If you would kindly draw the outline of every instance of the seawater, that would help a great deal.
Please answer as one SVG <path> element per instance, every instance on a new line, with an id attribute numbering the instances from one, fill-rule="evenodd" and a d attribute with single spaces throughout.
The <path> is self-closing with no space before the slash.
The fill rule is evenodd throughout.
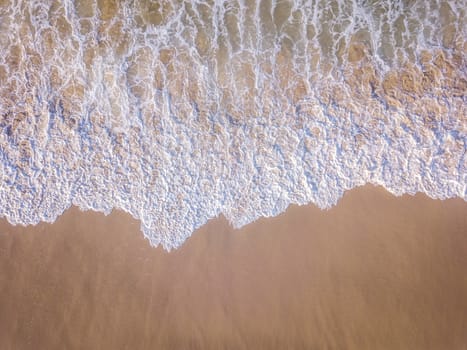
<path id="1" fill-rule="evenodd" d="M 335 205 L 346 190 L 368 183 L 380 185 L 395 194 L 422 192 L 434 198 L 467 197 L 467 126 L 466 1 L 322 0 L 190 0 L 132 1 L 82 0 L 0 0 L 0 214 L 13 224 L 35 224 L 41 221 L 52 222 L 71 205 L 108 213 L 116 207 L 141 220 L 142 231 L 151 244 L 170 249 L 180 246 L 193 231 L 221 213 L 236 227 L 283 212 L 288 205 L 313 203 L 324 209 Z"/>

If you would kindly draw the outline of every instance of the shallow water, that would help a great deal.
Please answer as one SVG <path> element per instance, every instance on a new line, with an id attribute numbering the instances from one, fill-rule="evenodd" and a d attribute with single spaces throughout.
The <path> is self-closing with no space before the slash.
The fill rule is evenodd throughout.
<path id="1" fill-rule="evenodd" d="M 463 1 L 143 1 L 0 1 L 0 147 L 2 183 L 0 211 L 11 223 L 31 224 L 55 220 L 70 204 L 107 213 L 118 207 L 142 221 L 142 231 L 153 245 L 162 244 L 167 250 L 179 246 L 195 229 L 222 212 L 236 228 L 263 216 L 277 215 L 291 203 L 315 203 L 324 209 L 335 204 L 345 190 L 368 183 L 382 185 L 395 194 L 423 192 L 434 198 L 467 197 L 466 31 L 465 5 Z"/>

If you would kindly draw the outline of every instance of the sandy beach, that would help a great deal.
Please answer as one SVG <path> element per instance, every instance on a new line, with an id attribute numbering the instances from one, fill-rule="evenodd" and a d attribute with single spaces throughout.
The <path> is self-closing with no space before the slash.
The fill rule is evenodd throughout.
<path id="1" fill-rule="evenodd" d="M 68 211 L 53 224 L 41 224 L 35 227 L 14 227 L 2 220 L 0 227 L 0 337 L 2 350 L 43 349 L 422 349 L 467 349 L 467 203 L 461 200 L 432 200 L 423 195 L 395 197 L 379 188 L 369 186 L 348 192 L 337 206 L 325 212 L 313 206 L 293 207 L 279 217 L 262 219 L 239 230 L 233 230 L 223 218 L 213 220 L 199 230 L 179 249 L 170 253 L 150 247 L 139 232 L 139 223 L 119 211 L 107 216 L 74 208 Z"/>
<path id="2" fill-rule="evenodd" d="M 0 1 L 0 350 L 126 349 L 133 350 L 288 350 L 467 350 L 467 193 L 466 189 L 467 89 L 467 17 L 466 0 L 362 1 L 290 0 L 204 1 L 154 0 L 96 0 Z M 237 230 L 231 227 L 282 212 L 291 203 L 310 203 L 301 207 L 292 205 L 278 217 L 261 219 Z M 366 183 L 381 184 L 354 189 L 342 196 L 347 189 Z M 396 193 L 425 193 L 394 197 L 382 187 Z M 6 221 L 19 224 L 46 222 L 35 226 L 13 226 Z M 83 213 L 76 207 L 96 209 Z M 105 216 L 113 208 L 123 209 Z"/>

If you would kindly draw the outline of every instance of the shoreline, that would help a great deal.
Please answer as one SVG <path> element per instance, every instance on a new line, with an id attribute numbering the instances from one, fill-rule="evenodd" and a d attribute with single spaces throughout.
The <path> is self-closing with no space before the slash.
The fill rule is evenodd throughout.
<path id="1" fill-rule="evenodd" d="M 337 200 L 336 204 L 329 207 L 321 208 L 317 204 L 310 202 L 305 204 L 289 203 L 285 210 L 276 215 L 270 216 L 261 216 L 253 221 L 238 227 L 234 226 L 222 213 L 215 217 L 211 218 L 200 227 L 198 228 L 178 247 L 167 250 L 160 244 L 156 246 L 152 246 L 150 241 L 144 234 L 140 227 L 139 232 L 148 242 L 152 248 L 160 248 L 169 253 L 172 251 L 180 249 L 194 234 L 210 224 L 219 220 L 225 221 L 231 230 L 235 231 L 242 230 L 246 227 L 254 224 L 261 220 L 267 220 L 279 217 L 287 213 L 292 208 L 307 207 L 311 207 L 324 212 L 331 210 L 338 206 L 343 199 L 350 193 L 368 188 L 388 195 L 395 198 L 406 198 L 422 196 L 434 201 L 464 201 L 467 205 L 467 201 L 461 197 L 457 196 L 446 198 L 436 198 L 425 192 L 407 193 L 395 194 L 382 185 L 377 185 L 370 183 L 354 187 L 344 191 L 343 195 Z M 133 220 L 141 224 L 141 220 L 135 217 L 130 213 L 120 208 L 114 208 L 107 212 L 100 211 L 92 209 L 83 209 L 78 206 L 72 204 L 66 209 L 53 221 L 40 221 L 35 224 L 12 223 L 8 218 L 0 215 L 0 221 L 4 225 L 10 226 L 14 228 L 33 229 L 38 226 L 43 225 L 53 225 L 63 216 L 69 212 L 90 213 L 107 217 L 113 215 L 121 215 L 128 216 L 130 220 Z"/>
<path id="2" fill-rule="evenodd" d="M 7 349 L 103 348 L 174 349 L 281 349 L 285 348 L 378 349 L 408 348 L 421 349 L 461 348 L 467 346 L 467 338 L 463 331 L 467 325 L 467 280 L 464 273 L 467 262 L 467 203 L 461 199 L 433 200 L 423 195 L 395 197 L 381 188 L 367 186 L 347 192 L 335 207 L 325 211 L 313 206 L 292 206 L 284 213 L 272 218 L 263 218 L 238 230 L 232 228 L 223 217 L 214 219 L 197 231 L 178 249 L 168 253 L 162 247 L 152 248 L 140 233 L 139 222 L 119 211 L 106 215 L 71 208 L 53 224 L 42 224 L 32 227 L 11 226 L 2 219 L 0 226 L 0 335 Z"/>

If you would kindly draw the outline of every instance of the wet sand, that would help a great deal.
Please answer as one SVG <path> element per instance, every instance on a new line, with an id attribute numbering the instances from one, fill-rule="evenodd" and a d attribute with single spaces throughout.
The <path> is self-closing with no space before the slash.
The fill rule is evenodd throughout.
<path id="1" fill-rule="evenodd" d="M 436 201 L 423 195 L 394 197 L 381 189 L 368 186 L 348 192 L 337 206 L 328 211 L 322 211 L 313 206 L 293 207 L 279 217 L 260 220 L 240 230 L 233 230 L 223 218 L 214 220 L 199 230 L 178 250 L 170 253 L 150 247 L 140 234 L 138 223 L 119 211 L 108 216 L 71 209 L 53 224 L 41 224 L 35 227 L 13 227 L 2 220 L 0 227 L 0 349 L 326 349 L 467 349 L 467 203 L 461 200 Z"/>

